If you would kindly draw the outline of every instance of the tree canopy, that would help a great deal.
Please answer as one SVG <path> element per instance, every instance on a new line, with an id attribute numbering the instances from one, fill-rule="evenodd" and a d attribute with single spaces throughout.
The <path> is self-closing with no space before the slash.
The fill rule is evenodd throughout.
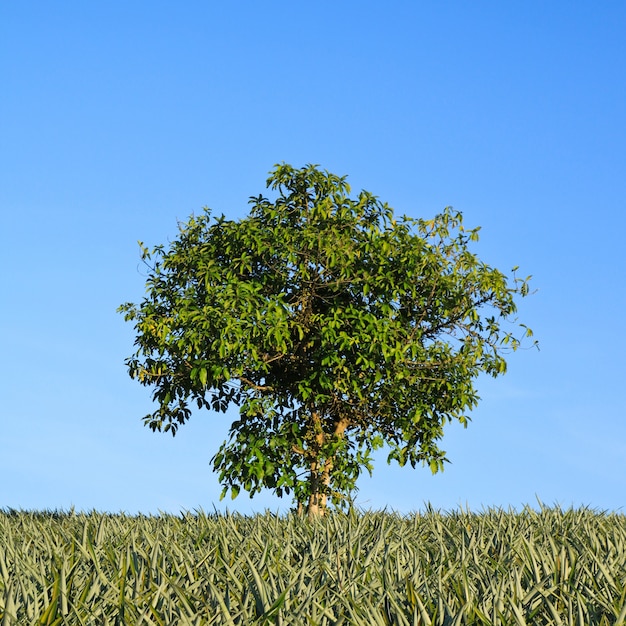
<path id="1" fill-rule="evenodd" d="M 242 488 L 252 496 L 264 488 L 292 496 L 311 515 L 323 513 L 328 503 L 341 504 L 355 487 L 361 470 L 372 471 L 372 451 L 387 445 L 389 462 L 428 465 L 434 473 L 444 467 L 445 453 L 439 446 L 445 424 L 455 420 L 467 425 L 468 413 L 479 403 L 474 381 L 483 372 L 495 377 L 506 372 L 506 356 L 532 331 L 515 320 L 517 298 L 528 295 L 528 280 L 492 268 L 470 251 L 470 244 L 478 239 L 478 228 L 465 229 L 461 213 L 448 208 L 430 220 L 395 217 L 391 208 L 366 190 L 353 197 L 345 179 L 311 165 L 298 169 L 282 163 L 272 171 L 266 185 L 275 198 L 251 197 L 249 216 L 236 221 L 212 216 L 209 209 L 179 225 L 178 237 L 166 247 L 142 248 L 142 257 L 149 268 L 146 296 L 140 304 L 126 303 L 119 310 L 136 325 L 136 352 L 127 360 L 130 376 L 152 388 L 157 408 L 143 419 L 152 430 L 175 432 L 191 415 L 194 406 L 224 413 L 233 404 L 240 409 L 212 462 L 226 493 L 236 496 Z"/>

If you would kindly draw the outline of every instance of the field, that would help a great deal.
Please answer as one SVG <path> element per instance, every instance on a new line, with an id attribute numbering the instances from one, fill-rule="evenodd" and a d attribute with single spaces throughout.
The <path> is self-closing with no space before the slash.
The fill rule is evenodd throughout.
<path id="1" fill-rule="evenodd" d="M 585 510 L 527 509 L 519 512 L 498 510 L 442 512 L 432 510 L 408 516 L 370 512 L 335 513 L 313 523 L 292 515 L 279 516 L 269 513 L 250 516 L 188 513 L 177 516 L 135 516 L 97 513 L 0 511 L 0 624 L 171 625 L 246 624 L 359 625 L 548 624 L 607 625 L 622 624 L 626 618 L 626 516 Z"/>

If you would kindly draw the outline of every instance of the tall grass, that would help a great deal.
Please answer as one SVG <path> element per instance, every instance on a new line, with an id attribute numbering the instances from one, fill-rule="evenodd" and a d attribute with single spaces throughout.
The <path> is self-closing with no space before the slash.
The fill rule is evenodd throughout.
<path id="1" fill-rule="evenodd" d="M 526 509 L 520 512 L 489 510 L 480 513 L 432 511 L 408 516 L 386 513 L 334 513 L 314 523 L 294 516 L 185 514 L 178 516 L 130 516 L 122 514 L 0 511 L 0 624 L 169 625 L 317 624 L 396 625 L 552 624 L 603 625 L 623 624 L 626 619 L 626 516 L 588 510 Z"/>

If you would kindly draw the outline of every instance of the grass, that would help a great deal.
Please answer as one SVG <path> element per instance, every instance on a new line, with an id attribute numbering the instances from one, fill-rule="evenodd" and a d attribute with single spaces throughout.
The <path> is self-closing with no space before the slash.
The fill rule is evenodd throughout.
<path id="1" fill-rule="evenodd" d="M 521 512 L 488 509 L 480 513 L 428 511 L 408 516 L 381 512 L 334 513 L 314 523 L 294 516 L 188 513 L 180 515 L 136 516 L 97 513 L 0 511 L 0 624 L 170 625 L 175 624 L 412 625 L 537 624 L 618 625 L 626 622 L 626 516 L 589 510 L 525 509 Z"/>

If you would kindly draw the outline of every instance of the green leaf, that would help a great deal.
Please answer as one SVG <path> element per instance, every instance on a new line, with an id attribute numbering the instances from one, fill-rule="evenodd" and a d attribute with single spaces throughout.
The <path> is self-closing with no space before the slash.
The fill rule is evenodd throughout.
<path id="1" fill-rule="evenodd" d="M 198 376 L 202 385 L 202 386 L 206 386 L 207 380 L 207 369 L 205 368 L 199 368 L 198 372 Z"/>

